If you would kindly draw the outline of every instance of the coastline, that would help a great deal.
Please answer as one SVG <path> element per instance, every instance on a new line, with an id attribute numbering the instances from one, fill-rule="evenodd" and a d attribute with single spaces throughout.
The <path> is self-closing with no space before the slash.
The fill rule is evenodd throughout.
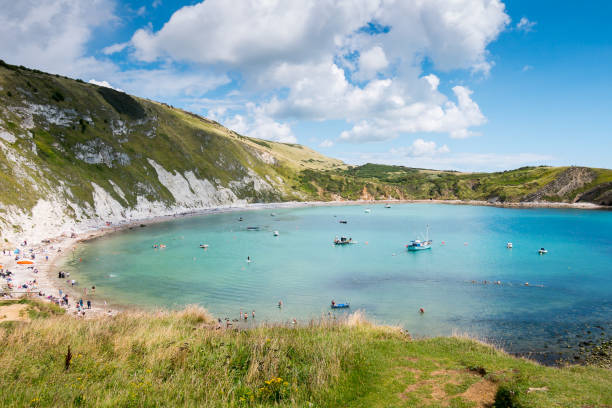
<path id="1" fill-rule="evenodd" d="M 3 254 L 0 263 L 4 269 L 13 271 L 13 286 L 12 294 L 30 296 L 51 301 L 48 296 L 58 296 L 60 290 L 71 298 L 69 302 L 70 306 L 66 308 L 67 313 L 77 315 L 76 301 L 82 297 L 85 303 L 88 296 L 94 299 L 92 309 L 85 309 L 85 314 L 80 317 L 89 318 L 104 315 L 114 315 L 127 308 L 116 305 L 108 306 L 107 299 L 95 297 L 95 292 L 87 291 L 80 286 L 74 287 L 68 284 L 69 278 L 62 280 L 56 277 L 66 257 L 73 253 L 79 244 L 117 232 L 168 221 L 173 219 L 231 212 L 289 208 L 302 208 L 323 206 L 365 205 L 388 204 L 429 204 L 466 205 L 524 209 L 528 208 L 575 209 L 608 209 L 610 208 L 590 203 L 551 203 L 545 202 L 523 203 L 493 203 L 485 201 L 439 200 L 349 200 L 345 201 L 318 201 L 296 202 L 256 203 L 233 207 L 219 207 L 203 209 L 163 216 L 129 220 L 111 225 L 102 224 L 80 233 L 69 236 L 65 234 L 54 237 L 34 245 L 18 246 L 27 255 L 33 253 L 36 257 L 34 268 L 17 265 L 12 250 L 8 256 Z M 30 287 L 19 289 L 24 283 Z M 35 285 L 28 284 L 35 280 Z M 9 248 L 4 243 L 3 248 Z M 39 293 L 45 294 L 39 297 Z"/>

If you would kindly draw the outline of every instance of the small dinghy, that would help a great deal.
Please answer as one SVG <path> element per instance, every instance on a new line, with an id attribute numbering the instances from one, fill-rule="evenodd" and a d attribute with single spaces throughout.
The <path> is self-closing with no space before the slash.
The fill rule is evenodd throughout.
<path id="1" fill-rule="evenodd" d="M 508 242 L 507 244 L 507 248 L 510 249 L 514 248 L 513 247 L 513 246 L 512 242 Z"/>
<path id="2" fill-rule="evenodd" d="M 199 247 L 205 249 L 206 249 L 210 246 L 207 244 L 200 244 Z"/>
<path id="3" fill-rule="evenodd" d="M 337 309 L 348 308 L 350 307 L 349 303 L 343 303 L 335 304 L 337 303 L 332 303 L 331 308 L 333 309 Z"/>
<path id="4" fill-rule="evenodd" d="M 339 223 L 343 224 L 347 224 L 347 220 L 340 220 Z"/>
<path id="5" fill-rule="evenodd" d="M 252 231 L 256 231 L 260 230 L 260 227 L 258 226 L 250 226 L 246 228 L 248 229 L 246 230 Z"/>
<path id="6" fill-rule="evenodd" d="M 368 213 L 372 212 L 371 211 L 371 209 L 367 209 L 363 212 Z"/>
<path id="7" fill-rule="evenodd" d="M 547 254 L 548 251 L 544 248 L 540 248 L 538 251 L 538 252 L 540 255 L 545 254 Z"/>
<path id="8" fill-rule="evenodd" d="M 274 231 L 273 234 L 275 236 L 279 236 L 279 231 Z"/>
<path id="9" fill-rule="evenodd" d="M 385 207 L 386 208 L 391 208 L 391 205 L 390 204 L 386 204 Z"/>

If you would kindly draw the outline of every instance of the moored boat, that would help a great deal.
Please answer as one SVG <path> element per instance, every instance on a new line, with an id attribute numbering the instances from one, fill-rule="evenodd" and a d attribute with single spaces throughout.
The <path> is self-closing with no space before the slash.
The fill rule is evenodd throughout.
<path id="1" fill-rule="evenodd" d="M 432 244 L 432 240 L 429 239 L 429 224 L 427 227 L 427 232 L 426 239 L 422 241 L 417 239 L 412 241 L 408 244 L 406 246 L 409 252 L 410 251 L 416 251 L 430 249 Z"/>
<path id="2" fill-rule="evenodd" d="M 348 238 L 343 236 L 338 239 L 338 237 L 337 236 L 334 240 L 334 245 L 347 245 L 352 244 L 355 242 L 351 239 L 353 238 Z"/>
<path id="3" fill-rule="evenodd" d="M 540 254 L 547 254 L 548 251 L 544 248 L 543 247 L 539 249 L 538 252 Z"/>

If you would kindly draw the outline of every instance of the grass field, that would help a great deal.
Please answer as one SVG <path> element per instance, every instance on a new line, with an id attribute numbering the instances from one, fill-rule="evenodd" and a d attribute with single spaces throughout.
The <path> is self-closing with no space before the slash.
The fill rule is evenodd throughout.
<path id="1" fill-rule="evenodd" d="M 612 372 L 603 368 L 576 366 L 564 368 L 544 367 L 527 360 L 514 358 L 489 346 L 464 338 L 439 338 L 416 340 L 397 328 L 374 326 L 357 314 L 343 321 L 323 320 L 304 325 L 230 329 L 216 329 L 216 323 L 204 310 L 192 307 L 179 312 L 131 313 L 89 320 L 82 320 L 59 314 L 59 310 L 31 303 L 31 307 L 40 312 L 30 313 L 31 322 L 5 322 L 0 324 L 0 405 L 8 407 L 77 406 L 136 407 L 160 406 L 255 407 L 267 406 L 312 407 L 596 407 L 612 405 Z M 68 367 L 66 361 L 69 347 L 71 356 Z"/>

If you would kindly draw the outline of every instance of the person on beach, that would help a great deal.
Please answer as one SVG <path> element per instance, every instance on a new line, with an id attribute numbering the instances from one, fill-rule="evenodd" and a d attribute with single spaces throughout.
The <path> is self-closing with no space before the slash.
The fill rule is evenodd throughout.
<path id="1" fill-rule="evenodd" d="M 254 320 L 255 316 L 255 310 L 252 310 L 252 317 Z"/>
<path id="2" fill-rule="evenodd" d="M 87 309 L 91 309 L 91 300 L 87 300 Z"/>
<path id="3" fill-rule="evenodd" d="M 247 321 L 248 319 L 248 313 L 246 312 L 244 312 L 244 320 Z"/>
<path id="4" fill-rule="evenodd" d="M 80 299 L 79 300 L 79 304 L 82 309 L 83 307 L 83 303 L 84 303 L 82 298 Z"/>

